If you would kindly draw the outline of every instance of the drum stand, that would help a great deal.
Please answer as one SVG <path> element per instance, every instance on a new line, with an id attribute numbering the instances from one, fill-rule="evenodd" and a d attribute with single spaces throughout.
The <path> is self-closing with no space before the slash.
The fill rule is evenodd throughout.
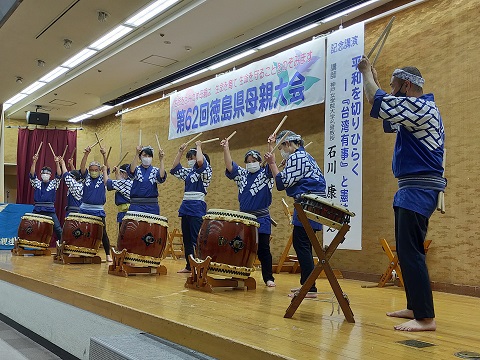
<path id="1" fill-rule="evenodd" d="M 131 266 L 125 262 L 125 258 L 127 255 L 127 250 L 123 249 L 121 252 L 117 252 L 112 246 L 111 251 L 113 259 L 113 264 L 109 265 L 108 269 L 108 273 L 112 275 L 127 277 L 131 275 L 142 274 L 167 275 L 167 268 L 163 265 L 156 267 L 144 266 L 146 267 Z"/>
<path id="2" fill-rule="evenodd" d="M 12 256 L 22 256 L 26 255 L 43 256 L 49 256 L 51 255 L 51 251 L 47 248 L 43 249 L 35 249 L 29 250 L 19 246 L 19 243 L 17 238 L 14 243 L 14 248 L 10 251 L 12 252 Z"/>
<path id="3" fill-rule="evenodd" d="M 345 235 L 350 230 L 350 225 L 344 223 L 326 251 L 323 250 L 309 222 L 306 214 L 301 204 L 295 202 L 294 206 L 297 211 L 298 218 L 302 224 L 314 249 L 318 257 L 319 261 L 299 291 L 295 293 L 290 305 L 286 311 L 284 318 L 291 318 L 322 271 L 323 269 L 347 321 L 351 323 L 355 322 L 353 313 L 350 307 L 348 297 L 343 293 L 336 277 L 328 261 L 331 257 L 339 245 L 344 241 Z"/>
<path id="4" fill-rule="evenodd" d="M 60 245 L 57 240 L 56 254 L 54 257 L 54 262 L 61 264 L 101 264 L 101 257 L 97 255 L 93 256 L 70 256 L 70 254 L 64 252 L 65 248 L 65 242 L 63 241 Z"/>
<path id="5" fill-rule="evenodd" d="M 243 289 L 247 286 L 247 290 L 252 290 L 256 289 L 256 282 L 254 278 L 250 277 L 246 279 L 230 278 L 219 279 L 208 276 L 208 268 L 212 259 L 209 255 L 205 260 L 199 260 L 194 259 L 192 255 L 189 255 L 189 259 L 192 275 L 186 279 L 185 287 L 188 288 L 208 292 L 213 292 L 215 288 L 236 288 Z"/>

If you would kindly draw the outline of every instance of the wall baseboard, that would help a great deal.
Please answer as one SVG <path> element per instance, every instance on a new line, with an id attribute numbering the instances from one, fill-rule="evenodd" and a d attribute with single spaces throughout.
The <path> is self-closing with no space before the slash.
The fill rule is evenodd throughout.
<path id="1" fill-rule="evenodd" d="M 432 290 L 435 291 L 475 297 L 480 297 L 480 286 L 474 286 L 458 284 L 454 284 L 442 282 L 433 281 L 431 282 Z M 364 273 L 351 271 L 347 271 L 341 270 L 342 274 L 345 279 L 350 279 L 378 283 L 380 279 L 381 275 L 376 274 Z"/>

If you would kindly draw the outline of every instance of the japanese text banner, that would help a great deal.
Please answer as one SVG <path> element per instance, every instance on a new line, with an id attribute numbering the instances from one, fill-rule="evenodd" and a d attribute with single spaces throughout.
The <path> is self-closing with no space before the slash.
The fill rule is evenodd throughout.
<path id="1" fill-rule="evenodd" d="M 323 37 L 290 49 L 271 57 L 251 64 L 176 93 L 170 96 L 170 116 L 169 139 L 174 139 L 200 132 L 211 130 L 259 118 L 278 113 L 322 103 L 325 96 L 325 41 Z"/>
<path id="2" fill-rule="evenodd" d="M 360 23 L 335 32 L 327 37 L 326 82 L 324 171 L 327 184 L 327 198 L 356 214 L 350 221 L 351 230 L 346 234 L 345 240 L 338 248 L 343 249 L 361 250 L 362 226 L 362 150 L 363 128 L 363 87 L 362 78 L 357 66 L 364 52 L 364 24 Z M 336 234 L 336 230 L 324 227 L 324 245 L 330 244 Z"/>

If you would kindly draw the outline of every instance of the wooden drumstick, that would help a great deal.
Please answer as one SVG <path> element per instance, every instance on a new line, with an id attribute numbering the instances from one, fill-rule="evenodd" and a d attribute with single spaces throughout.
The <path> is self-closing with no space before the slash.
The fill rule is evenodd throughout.
<path id="1" fill-rule="evenodd" d="M 124 159 L 125 159 L 129 152 L 127 151 L 125 154 L 116 166 L 118 168 L 122 163 Z"/>
<path id="2" fill-rule="evenodd" d="M 42 148 L 43 142 L 41 142 L 39 146 L 35 155 L 38 156 L 41 148 Z"/>
<path id="3" fill-rule="evenodd" d="M 313 143 L 314 142 L 310 142 L 304 146 L 304 150 L 305 149 Z"/>
<path id="4" fill-rule="evenodd" d="M 202 132 L 198 134 L 194 137 L 189 140 L 185 143 L 187 145 L 198 138 L 199 137 L 203 134 Z"/>
<path id="5" fill-rule="evenodd" d="M 104 138 L 100 139 L 99 138 L 96 132 L 94 133 L 99 144 L 101 147 L 101 143 L 100 143 L 103 139 Z"/>
<path id="6" fill-rule="evenodd" d="M 112 149 L 112 148 L 110 145 L 108 152 L 107 153 L 106 160 L 108 163 L 108 160 L 110 153 Z"/>
<path id="7" fill-rule="evenodd" d="M 55 154 L 53 149 L 50 143 L 48 143 L 49 146 L 54 157 L 55 159 L 56 155 L 57 154 Z"/>
<path id="8" fill-rule="evenodd" d="M 142 144 L 142 131 L 143 130 L 139 129 L 139 144 L 137 145 L 141 146 Z"/>
<path id="9" fill-rule="evenodd" d="M 236 133 L 236 131 L 233 131 L 232 134 L 229 135 L 226 139 L 228 142 Z"/>
<path id="10" fill-rule="evenodd" d="M 385 42 L 388 36 L 392 26 L 395 19 L 395 16 L 393 16 L 380 36 L 366 57 L 370 58 L 373 53 L 380 42 L 381 41 L 382 41 L 381 45 L 372 63 L 372 67 L 376 62 L 382 49 Z"/>
<path id="11" fill-rule="evenodd" d="M 100 139 L 89 147 L 92 148 L 98 144 L 100 144 L 98 143 L 104 139 L 102 138 Z"/>
<path id="12" fill-rule="evenodd" d="M 203 144 L 216 141 L 220 140 L 218 137 L 216 138 L 214 138 L 203 141 L 201 141 L 202 143 Z"/>
<path id="13" fill-rule="evenodd" d="M 75 146 L 70 157 L 70 159 L 73 159 L 76 149 L 76 148 Z"/>
<path id="14" fill-rule="evenodd" d="M 277 133 L 280 129 L 283 124 L 286 120 L 288 116 L 286 114 L 284 117 L 277 127 L 272 134 L 277 134 Z"/>
<path id="15" fill-rule="evenodd" d="M 290 134 L 290 131 L 287 131 L 280 140 L 281 141 L 277 142 L 273 149 L 269 152 L 272 153 L 273 153 L 281 143 L 283 143 L 285 138 Z M 264 159 L 261 164 L 261 166 L 264 166 L 266 162 L 266 160 Z"/>
<path id="16" fill-rule="evenodd" d="M 158 136 L 156 133 L 155 135 L 158 147 L 159 150 L 161 150 L 161 148 Z"/>
<path id="17" fill-rule="evenodd" d="M 62 160 L 65 156 L 66 152 L 68 148 L 68 144 L 67 144 L 64 151 L 62 155 Z"/>

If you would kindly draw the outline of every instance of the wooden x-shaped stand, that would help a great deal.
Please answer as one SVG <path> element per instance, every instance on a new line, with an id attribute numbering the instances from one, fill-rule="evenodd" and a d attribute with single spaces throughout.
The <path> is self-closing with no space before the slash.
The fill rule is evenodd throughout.
<path id="1" fill-rule="evenodd" d="M 284 316 L 286 318 L 291 318 L 322 271 L 324 271 L 329 282 L 347 321 L 351 323 L 355 322 L 353 313 L 350 307 L 348 299 L 342 290 L 328 261 L 331 257 L 337 248 L 344 240 L 346 234 L 349 230 L 351 226 L 346 223 L 342 226 L 326 251 L 323 250 L 316 236 L 314 231 L 309 222 L 306 214 L 300 203 L 295 203 L 294 206 L 297 212 L 298 218 L 302 224 L 315 251 L 318 257 L 319 261 L 299 291 L 294 296 Z"/>

